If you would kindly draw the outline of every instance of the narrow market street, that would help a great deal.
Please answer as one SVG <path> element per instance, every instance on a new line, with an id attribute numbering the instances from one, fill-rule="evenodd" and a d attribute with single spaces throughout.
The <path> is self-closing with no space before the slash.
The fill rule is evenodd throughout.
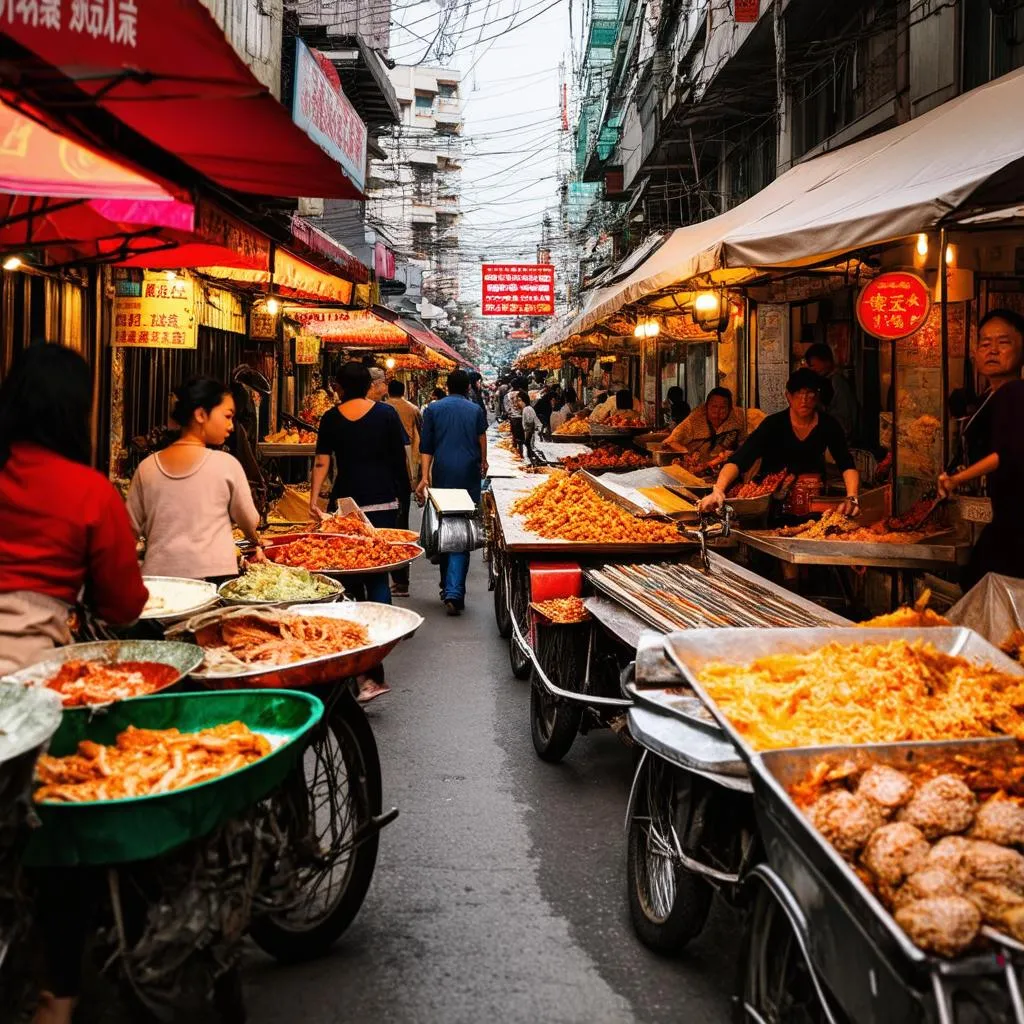
<path id="1" fill-rule="evenodd" d="M 680 960 L 660 960 L 638 942 L 630 925 L 625 897 L 625 847 L 622 824 L 631 776 L 632 753 L 608 731 L 581 737 L 561 766 L 546 765 L 534 755 L 527 722 L 528 685 L 511 677 L 506 643 L 497 636 L 483 563 L 474 554 L 466 613 L 448 619 L 436 597 L 435 568 L 422 561 L 413 568 L 411 600 L 403 603 L 427 617 L 424 626 L 385 661 L 393 693 L 368 707 L 383 763 L 385 804 L 400 807 L 399 819 L 384 831 L 373 886 L 355 923 L 325 958 L 299 967 L 280 967 L 254 949 L 247 960 L 247 999 L 252 1024 L 331 1024 L 342 1021 L 417 1022 L 651 1022 L 687 1021 L 691 1024 L 723 1024 L 728 1021 L 737 950 L 737 917 L 727 908 L 716 906 L 702 939 Z"/>

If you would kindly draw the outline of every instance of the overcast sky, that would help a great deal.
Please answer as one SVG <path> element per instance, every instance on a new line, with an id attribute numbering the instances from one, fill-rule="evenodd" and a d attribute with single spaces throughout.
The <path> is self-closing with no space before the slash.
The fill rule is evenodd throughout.
<path id="1" fill-rule="evenodd" d="M 478 301 L 480 287 L 479 256 L 489 260 L 535 260 L 543 211 L 556 209 L 560 140 L 562 166 L 567 166 L 569 140 L 560 132 L 559 65 L 563 58 L 570 67 L 569 0 L 469 0 L 449 10 L 449 29 L 442 34 L 439 44 L 455 50 L 449 60 L 422 59 L 441 24 L 441 8 L 432 0 L 398 0 L 392 11 L 391 57 L 400 63 L 456 66 L 463 72 L 462 95 L 465 106 L 461 239 L 463 266 L 462 300 Z"/>

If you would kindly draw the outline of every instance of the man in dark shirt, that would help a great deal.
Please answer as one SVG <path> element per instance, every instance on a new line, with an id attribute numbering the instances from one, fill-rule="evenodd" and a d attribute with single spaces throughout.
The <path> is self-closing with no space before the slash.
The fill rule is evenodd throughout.
<path id="1" fill-rule="evenodd" d="M 422 477 L 416 493 L 420 503 L 425 499 L 428 486 L 463 489 L 469 492 L 475 502 L 479 502 L 482 477 L 488 472 L 485 412 L 468 398 L 470 380 L 466 371 L 456 370 L 448 376 L 448 397 L 432 403 L 424 411 L 422 433 L 420 445 Z M 440 556 L 442 599 L 449 615 L 459 615 L 464 607 L 470 553 L 466 551 Z"/>
<path id="2" fill-rule="evenodd" d="M 718 508 L 724 504 L 726 493 L 735 481 L 761 459 L 759 475 L 763 477 L 780 470 L 786 470 L 795 475 L 812 474 L 824 477 L 826 450 L 830 453 L 844 480 L 848 499 L 838 508 L 845 516 L 859 513 L 859 477 L 842 428 L 834 418 L 817 408 L 824 379 L 809 368 L 800 368 L 791 375 L 786 386 L 788 409 L 767 417 L 722 468 L 712 492 L 701 504 L 703 508 Z"/>

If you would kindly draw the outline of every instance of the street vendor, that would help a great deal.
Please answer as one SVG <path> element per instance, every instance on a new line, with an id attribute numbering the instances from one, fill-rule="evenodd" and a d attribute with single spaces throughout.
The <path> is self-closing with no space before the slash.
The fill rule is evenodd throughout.
<path id="1" fill-rule="evenodd" d="M 847 498 L 838 508 L 841 513 L 850 517 L 859 514 L 859 476 L 841 426 L 833 417 L 818 408 L 824 379 L 806 366 L 792 373 L 785 386 L 788 409 L 766 417 L 722 468 L 711 493 L 701 501 L 701 509 L 721 508 L 730 487 L 760 459 L 758 474 L 762 477 L 784 470 L 798 478 L 805 475 L 823 479 L 825 472 L 825 453 L 829 453 L 842 475 Z"/>
<path id="2" fill-rule="evenodd" d="M 988 404 L 991 410 L 992 453 L 953 475 L 942 473 L 938 480 L 938 494 L 947 497 L 966 484 L 983 476 L 988 477 L 988 490 L 992 506 L 992 521 L 986 525 L 972 552 L 971 560 L 961 579 L 964 590 L 969 589 L 989 571 L 1024 579 L 1024 531 L 1020 523 L 1020 511 L 1024 504 L 1024 380 L 1017 379 L 1002 383 L 994 392 Z"/>
<path id="3" fill-rule="evenodd" d="M 975 351 L 975 364 L 978 371 L 987 379 L 988 385 L 967 417 L 961 432 L 961 444 L 949 470 L 971 466 L 992 453 L 995 449 L 993 400 L 998 391 L 1006 384 L 1021 379 L 1021 372 L 1024 367 L 1024 317 L 1014 311 L 1006 309 L 993 309 L 980 320 Z M 962 390 L 950 396 L 950 407 L 966 404 Z"/>
<path id="4" fill-rule="evenodd" d="M 746 418 L 744 410 L 735 408 L 731 391 L 723 387 L 715 387 L 708 393 L 705 403 L 689 414 L 672 432 L 664 442 L 666 448 L 698 455 L 705 460 L 720 452 L 736 450 L 746 435 Z"/>
<path id="5" fill-rule="evenodd" d="M 127 625 L 139 618 L 148 597 L 138 566 L 134 535 L 121 497 L 109 481 L 91 467 L 92 371 L 76 352 L 58 345 L 41 345 L 20 354 L 0 389 L 0 675 L 16 670 L 44 656 L 49 649 L 71 642 L 68 615 L 81 596 L 95 614 L 112 625 Z"/>
<path id="6" fill-rule="evenodd" d="M 264 558 L 257 530 L 260 519 L 243 465 L 228 452 L 218 450 L 234 430 L 235 404 L 231 391 L 221 382 L 198 376 L 177 387 L 171 418 L 181 429 L 179 437 L 165 449 L 144 459 L 133 477 L 127 501 L 129 515 L 138 536 L 147 542 L 143 570 L 146 575 L 218 580 L 237 575 L 238 561 L 232 526 L 236 524 L 256 548 L 256 561 Z"/>
<path id="7" fill-rule="evenodd" d="M 603 423 L 613 416 L 627 414 L 638 421 L 642 419 L 643 406 L 639 399 L 635 398 L 630 388 L 623 388 L 609 395 L 605 401 L 597 406 L 590 415 L 590 422 L 597 424 Z"/>

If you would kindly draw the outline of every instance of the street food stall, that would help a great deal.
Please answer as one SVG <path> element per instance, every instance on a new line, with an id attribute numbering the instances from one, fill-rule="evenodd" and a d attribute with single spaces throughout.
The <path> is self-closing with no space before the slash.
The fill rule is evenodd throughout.
<path id="1" fill-rule="evenodd" d="M 1024 1021 L 1018 974 L 1024 964 L 1013 879 L 1024 869 L 1008 819 L 1017 820 L 1021 722 L 1014 695 L 1024 681 L 1024 669 L 967 628 L 903 626 L 895 628 L 717 629 L 646 636 L 637 659 L 629 728 L 642 750 L 627 812 L 629 901 L 637 934 L 656 950 L 677 951 L 700 934 L 715 892 L 747 907 L 738 999 L 759 1020 L 974 1021 L 971 1007 L 984 1007 L 985 1020 Z M 899 621 L 920 621 L 910 610 Z"/>

